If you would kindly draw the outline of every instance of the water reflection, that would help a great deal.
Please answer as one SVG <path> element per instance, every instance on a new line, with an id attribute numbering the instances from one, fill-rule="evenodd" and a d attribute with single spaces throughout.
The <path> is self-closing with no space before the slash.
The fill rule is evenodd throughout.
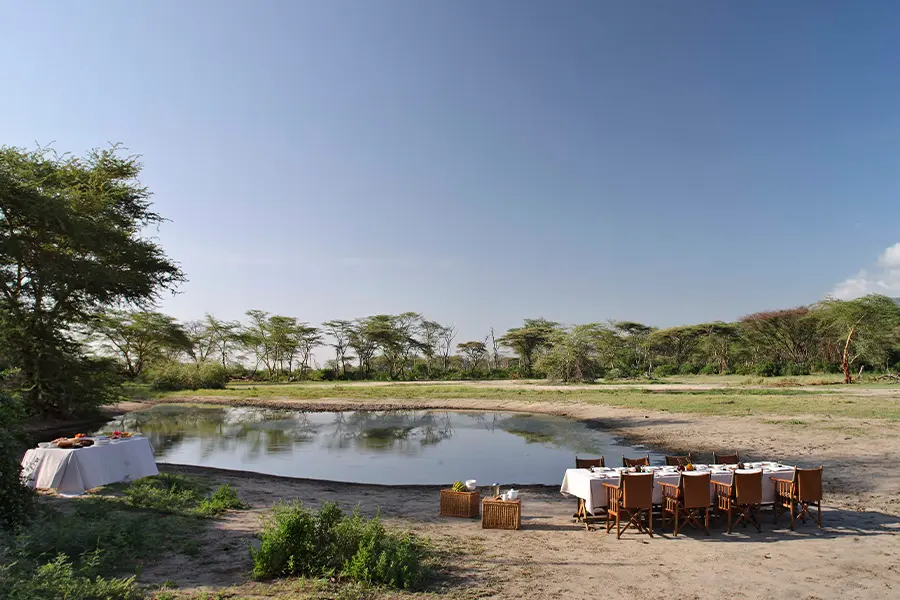
<path id="1" fill-rule="evenodd" d="M 616 456 L 633 450 L 620 445 L 606 433 L 589 428 L 583 423 L 550 416 L 489 412 L 463 412 L 420 410 L 398 411 L 352 411 L 332 413 L 311 413 L 270 409 L 172 405 L 158 405 L 147 410 L 128 414 L 106 425 L 102 430 L 117 429 L 140 432 L 149 437 L 159 461 L 247 470 L 280 475 L 377 483 L 444 483 L 469 478 L 524 483 L 559 483 L 564 469 L 573 464 L 572 454 L 608 454 L 610 462 L 616 462 Z"/>

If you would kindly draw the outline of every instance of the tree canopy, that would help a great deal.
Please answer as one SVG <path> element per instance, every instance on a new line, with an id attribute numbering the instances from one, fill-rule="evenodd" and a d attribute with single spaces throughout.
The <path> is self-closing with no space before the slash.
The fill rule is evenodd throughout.
<path id="1" fill-rule="evenodd" d="M 4 146 L 0 150 L 0 312 L 0 344 L 6 364 L 19 370 L 21 389 L 32 412 L 66 414 L 105 398 L 108 393 L 107 367 L 90 360 L 71 333 L 106 308 L 124 304 L 149 305 L 164 291 L 173 289 L 186 278 L 177 265 L 166 256 L 162 248 L 143 231 L 161 223 L 162 217 L 151 210 L 150 192 L 137 181 L 142 166 L 136 157 L 124 155 L 120 147 L 91 151 L 84 156 L 60 155 L 45 149 L 32 151 Z"/>

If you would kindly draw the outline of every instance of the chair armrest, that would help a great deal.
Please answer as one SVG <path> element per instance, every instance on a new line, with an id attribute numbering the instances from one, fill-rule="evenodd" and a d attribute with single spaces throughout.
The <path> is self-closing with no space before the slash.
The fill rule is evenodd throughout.
<path id="1" fill-rule="evenodd" d="M 731 495 L 732 484 L 728 483 L 721 482 L 715 481 L 710 481 L 713 485 L 717 495 Z"/>
<path id="2" fill-rule="evenodd" d="M 779 497 L 783 497 L 787 498 L 794 495 L 794 481 L 777 478 L 771 478 L 776 487 L 776 495 Z"/>
<path id="3" fill-rule="evenodd" d="M 618 485 L 607 483 L 604 482 L 602 485 L 603 485 L 603 487 L 612 489 L 617 490 L 619 490 L 620 489 Z"/>
<path id="4" fill-rule="evenodd" d="M 678 498 L 680 490 L 678 484 L 664 483 L 660 482 L 659 484 L 662 490 L 662 496 L 667 497 Z"/>

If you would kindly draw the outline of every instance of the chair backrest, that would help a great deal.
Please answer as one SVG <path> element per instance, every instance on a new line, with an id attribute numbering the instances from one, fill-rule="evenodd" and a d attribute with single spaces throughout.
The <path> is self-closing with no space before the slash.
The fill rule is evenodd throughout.
<path id="1" fill-rule="evenodd" d="M 685 508 L 701 508 L 708 507 L 711 502 L 710 482 L 711 478 L 709 473 L 704 473 L 700 474 L 682 474 L 679 484 L 682 490 L 682 496 Z"/>
<path id="2" fill-rule="evenodd" d="M 822 475 L 823 469 L 821 466 L 813 469 L 809 469 L 795 468 L 795 481 L 797 485 L 798 500 L 805 502 L 817 502 L 822 500 Z"/>
<path id="3" fill-rule="evenodd" d="M 692 463 L 691 454 L 681 456 L 677 455 L 669 455 L 665 456 L 665 461 L 667 466 L 685 466 Z"/>
<path id="4" fill-rule="evenodd" d="M 650 459 L 649 454 L 645 457 L 633 458 L 628 458 L 623 455 L 623 467 L 629 467 L 650 466 Z"/>
<path id="5" fill-rule="evenodd" d="M 577 455 L 575 460 L 576 464 L 576 468 L 583 469 L 594 467 L 605 467 L 604 457 L 602 456 L 598 458 L 578 458 Z"/>
<path id="6" fill-rule="evenodd" d="M 734 454 L 723 454 L 713 453 L 714 464 L 736 464 L 740 463 L 740 456 L 738 451 L 735 451 Z"/>
<path id="7" fill-rule="evenodd" d="M 654 482 L 654 477 L 652 473 L 643 474 L 633 473 L 627 474 L 623 473 L 621 478 L 622 496 L 622 505 L 626 508 L 644 508 L 648 509 L 652 508 L 652 498 Z"/>
<path id="8" fill-rule="evenodd" d="M 762 501 L 762 470 L 748 472 L 735 472 L 733 476 L 733 491 L 736 504 L 760 504 Z"/>

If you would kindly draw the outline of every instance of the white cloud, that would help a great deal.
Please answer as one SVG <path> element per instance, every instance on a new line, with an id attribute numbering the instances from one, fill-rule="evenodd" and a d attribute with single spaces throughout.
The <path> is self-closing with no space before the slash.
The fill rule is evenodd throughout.
<path id="1" fill-rule="evenodd" d="M 900 268 L 900 243 L 897 243 L 885 250 L 880 257 L 878 261 L 878 265 L 888 269 L 895 268 Z"/>
<path id="2" fill-rule="evenodd" d="M 900 242 L 887 248 L 880 256 L 872 269 L 862 269 L 855 275 L 836 285 L 831 294 L 835 298 L 847 300 L 874 293 L 895 297 L 900 297 Z"/>

